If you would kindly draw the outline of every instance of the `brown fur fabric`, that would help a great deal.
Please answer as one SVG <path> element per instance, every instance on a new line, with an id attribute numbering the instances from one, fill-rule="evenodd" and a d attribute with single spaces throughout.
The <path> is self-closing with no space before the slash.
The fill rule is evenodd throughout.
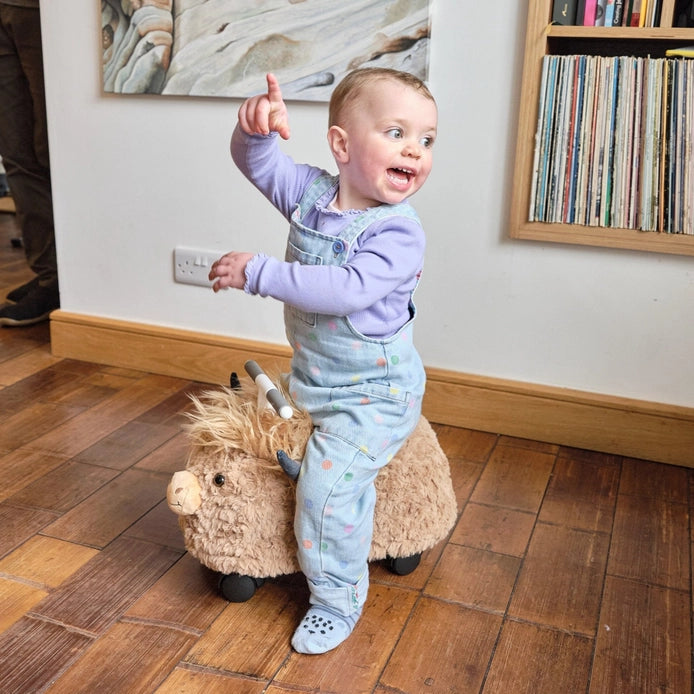
<path id="1" fill-rule="evenodd" d="M 186 493 L 186 484 L 199 486 L 200 505 L 194 513 L 179 517 L 187 550 L 209 568 L 226 574 L 235 573 L 256 577 L 270 577 L 299 571 L 293 527 L 295 485 L 276 464 L 276 451 L 282 448 L 291 457 L 300 462 L 313 426 L 307 413 L 295 410 L 293 419 L 283 420 L 271 411 L 258 412 L 255 385 L 248 379 L 242 379 L 242 389 L 210 391 L 193 400 L 195 410 L 190 416 L 188 431 L 191 443 L 185 484 L 170 484 L 167 497 L 171 508 L 176 511 L 176 500 Z M 370 560 L 408 556 L 422 552 L 446 537 L 455 522 L 457 511 L 448 462 L 429 423 L 422 417 L 416 429 L 398 454 L 379 474 L 375 483 L 378 491 Z"/>

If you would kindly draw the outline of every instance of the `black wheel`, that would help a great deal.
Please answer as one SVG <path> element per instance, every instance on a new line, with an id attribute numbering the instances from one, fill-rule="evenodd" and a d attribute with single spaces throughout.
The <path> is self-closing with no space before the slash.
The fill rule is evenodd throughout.
<path id="1" fill-rule="evenodd" d="M 388 568 L 395 574 L 404 576 L 413 572 L 419 565 L 421 558 L 421 552 L 407 557 L 396 557 L 398 558 L 388 557 L 387 560 Z"/>
<path id="2" fill-rule="evenodd" d="M 257 589 L 263 585 L 265 579 L 252 577 L 244 575 L 234 574 L 223 575 L 220 576 L 218 587 L 221 594 L 224 598 L 231 602 L 244 602 L 250 599 L 255 593 Z"/>

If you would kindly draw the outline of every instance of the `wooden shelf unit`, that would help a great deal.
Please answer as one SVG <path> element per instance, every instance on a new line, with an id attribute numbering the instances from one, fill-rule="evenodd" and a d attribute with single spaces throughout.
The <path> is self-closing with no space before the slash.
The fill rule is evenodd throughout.
<path id="1" fill-rule="evenodd" d="M 661 15 L 661 26 L 656 28 L 560 26 L 550 24 L 553 0 L 530 0 L 529 4 L 519 113 L 518 132 L 511 207 L 510 234 L 511 238 L 626 249 L 694 256 L 694 234 L 674 234 L 626 229 L 528 221 L 542 63 L 545 55 L 579 52 L 613 55 L 629 55 L 653 51 L 654 45 L 663 55 L 666 48 L 694 44 L 694 29 L 671 27 L 675 12 L 676 0 L 664 0 Z"/>

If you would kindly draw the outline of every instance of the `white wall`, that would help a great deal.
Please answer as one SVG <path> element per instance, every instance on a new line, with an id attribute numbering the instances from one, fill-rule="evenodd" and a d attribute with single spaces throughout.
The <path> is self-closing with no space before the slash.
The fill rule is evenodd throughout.
<path id="1" fill-rule="evenodd" d="M 526 5 L 510 0 L 495 4 L 433 0 L 433 33 L 430 82 L 440 107 L 440 122 L 433 174 L 414 201 L 429 236 L 424 276 L 416 297 L 420 312 L 417 341 L 426 366 L 694 407 L 693 258 L 508 240 L 507 227 Z M 235 170 L 227 151 L 239 101 L 217 99 L 105 95 L 101 94 L 99 3 L 89 0 L 42 2 L 47 89 L 62 306 L 67 311 L 284 344 L 280 305 L 234 291 L 215 295 L 208 290 L 172 282 L 172 249 L 179 244 L 220 250 L 260 250 L 282 256 L 287 225 Z M 298 159 L 333 169 L 324 139 L 327 110 L 325 104 L 291 103 L 293 137 L 285 148 Z"/>

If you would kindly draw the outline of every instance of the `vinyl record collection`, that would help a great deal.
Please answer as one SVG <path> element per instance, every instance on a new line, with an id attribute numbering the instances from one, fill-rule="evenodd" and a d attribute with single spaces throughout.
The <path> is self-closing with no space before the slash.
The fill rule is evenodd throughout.
<path id="1" fill-rule="evenodd" d="M 529 215 L 529 221 L 609 227 L 694 235 L 694 61 L 690 59 L 618 56 L 614 57 L 583 55 L 546 55 L 543 60 Z"/>

